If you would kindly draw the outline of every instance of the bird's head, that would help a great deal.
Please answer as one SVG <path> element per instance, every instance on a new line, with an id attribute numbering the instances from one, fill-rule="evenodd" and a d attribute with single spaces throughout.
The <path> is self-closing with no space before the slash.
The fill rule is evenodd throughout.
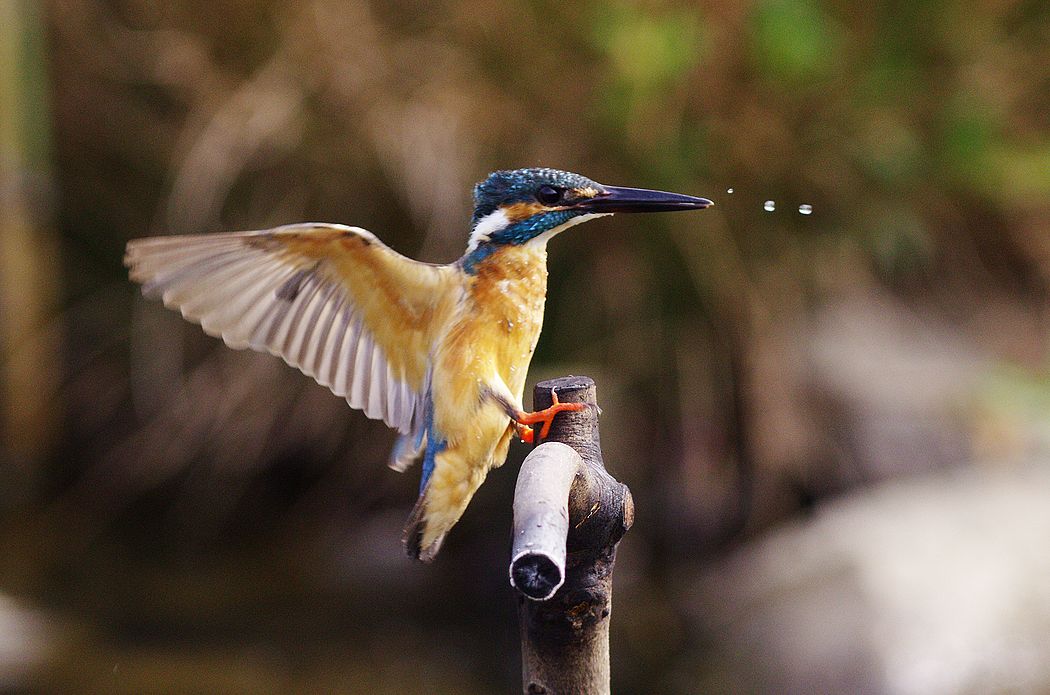
<path id="1" fill-rule="evenodd" d="M 710 200 L 685 195 L 642 189 L 605 186 L 578 174 L 546 168 L 527 168 L 493 173 L 474 188 L 474 210 L 468 256 L 487 253 L 501 246 L 525 244 L 534 240 L 546 241 L 549 237 L 579 222 L 618 212 L 649 212 L 702 209 L 713 205 Z"/>

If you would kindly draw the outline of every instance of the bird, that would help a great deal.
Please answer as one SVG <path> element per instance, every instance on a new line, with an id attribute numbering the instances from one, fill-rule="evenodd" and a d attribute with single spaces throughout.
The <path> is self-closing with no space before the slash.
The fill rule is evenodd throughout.
<path id="1" fill-rule="evenodd" d="M 409 557 L 431 562 L 490 470 L 503 464 L 514 435 L 527 442 L 545 437 L 556 414 L 585 407 L 581 404 L 557 402 L 543 411 L 525 412 L 522 401 L 527 372 L 541 332 L 547 285 L 547 242 L 558 234 L 582 222 L 613 214 L 704 209 L 714 204 L 709 199 L 653 190 L 603 185 L 581 175 L 548 167 L 495 171 L 474 187 L 469 239 L 464 256 L 449 264 L 425 264 L 397 253 L 364 228 L 328 223 L 296 223 L 266 230 L 142 238 L 128 241 L 124 262 L 147 298 L 158 299 L 232 348 L 270 352 L 316 380 L 370 418 L 379 419 L 398 432 L 388 465 L 402 472 L 422 457 L 419 495 L 404 529 L 403 542 Z"/>

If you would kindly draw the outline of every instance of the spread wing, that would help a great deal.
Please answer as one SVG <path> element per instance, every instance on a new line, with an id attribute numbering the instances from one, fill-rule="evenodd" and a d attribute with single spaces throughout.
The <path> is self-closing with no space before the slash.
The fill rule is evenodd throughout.
<path id="1" fill-rule="evenodd" d="M 404 433 L 420 432 L 428 377 L 427 362 L 435 330 L 452 294 L 455 273 L 450 267 L 420 263 L 399 255 L 366 230 L 341 225 L 299 224 L 262 231 L 139 239 L 128 242 L 125 263 L 147 297 L 157 298 L 233 348 L 266 351 L 279 356 L 347 400 L 354 407 Z"/>

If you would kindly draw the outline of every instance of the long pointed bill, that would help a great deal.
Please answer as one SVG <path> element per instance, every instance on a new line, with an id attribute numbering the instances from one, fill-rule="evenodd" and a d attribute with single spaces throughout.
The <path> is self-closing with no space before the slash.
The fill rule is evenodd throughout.
<path id="1" fill-rule="evenodd" d="M 592 198 L 579 201 L 572 207 L 596 213 L 641 212 L 655 212 L 703 209 L 712 206 L 713 202 L 708 199 L 673 193 L 644 189 L 608 186 L 604 186 L 605 192 Z"/>

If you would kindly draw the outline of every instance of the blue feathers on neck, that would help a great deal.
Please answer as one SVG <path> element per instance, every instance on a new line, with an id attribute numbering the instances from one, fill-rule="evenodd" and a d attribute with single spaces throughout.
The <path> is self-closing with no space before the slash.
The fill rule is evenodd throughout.
<path id="1" fill-rule="evenodd" d="M 490 236 L 488 240 L 482 241 L 462 259 L 462 267 L 467 274 L 475 274 L 477 265 L 491 255 L 501 247 L 524 244 L 546 232 L 559 227 L 578 215 L 578 211 L 566 210 L 555 210 L 538 214 L 511 224 Z"/>
<path id="2" fill-rule="evenodd" d="M 483 261 L 494 253 L 499 247 L 494 244 L 486 242 L 479 245 L 460 259 L 460 264 L 464 272 L 469 275 L 473 275 L 477 273 L 477 266 Z"/>

